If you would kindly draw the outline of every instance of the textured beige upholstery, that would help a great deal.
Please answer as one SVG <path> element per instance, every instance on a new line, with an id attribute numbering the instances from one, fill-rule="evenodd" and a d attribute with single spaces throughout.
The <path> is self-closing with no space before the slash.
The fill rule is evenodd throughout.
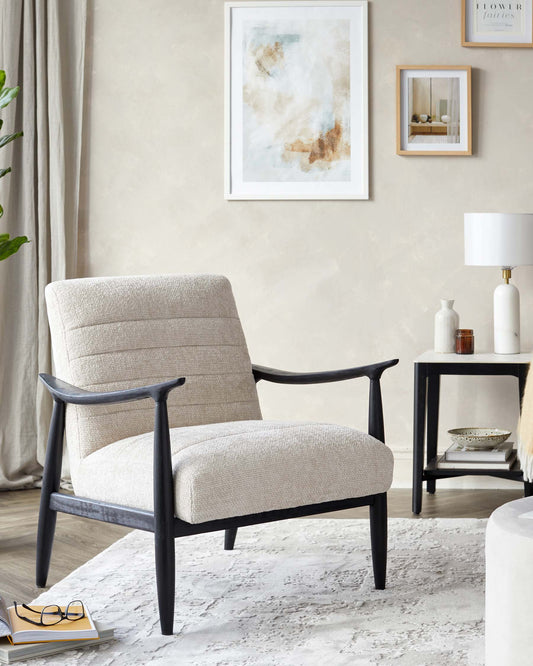
<path id="1" fill-rule="evenodd" d="M 392 481 L 393 457 L 386 445 L 370 436 L 351 428 L 328 424 L 264 421 L 243 421 L 171 429 L 172 462 L 175 484 L 175 513 L 181 519 L 192 523 L 328 501 L 364 496 L 388 491 Z M 80 466 L 77 491 L 80 495 L 112 503 L 153 510 L 152 466 L 153 436 L 149 433 L 116 442 L 85 457 Z"/>
<path id="2" fill-rule="evenodd" d="M 55 374 L 61 379 L 87 390 L 108 391 L 152 384 L 184 376 L 187 383 L 171 392 L 168 404 L 175 492 L 175 509 L 177 517 L 192 523 L 386 492 L 392 483 L 393 455 L 383 443 L 354 429 L 327 424 L 262 421 L 252 369 L 229 281 L 217 275 L 94 278 L 57 282 L 47 286 L 46 295 L 55 363 Z M 121 404 L 76 407 L 68 405 L 66 434 L 76 495 L 137 508 L 153 510 L 152 472 L 154 408 L 152 399 Z"/>
<path id="3" fill-rule="evenodd" d="M 171 427 L 261 418 L 260 410 L 248 352 L 229 282 L 225 277 L 209 275 L 183 276 L 155 276 L 92 278 L 62 281 L 49 284 L 45 290 L 51 333 L 56 376 L 83 389 L 102 391 L 116 390 L 152 384 L 182 376 L 186 377 L 186 384 L 171 393 L 169 399 L 169 419 Z M 89 407 L 68 406 L 66 432 L 74 489 L 77 484 L 77 469 L 81 459 L 111 442 L 153 430 L 154 416 L 153 401 L 138 402 Z"/>

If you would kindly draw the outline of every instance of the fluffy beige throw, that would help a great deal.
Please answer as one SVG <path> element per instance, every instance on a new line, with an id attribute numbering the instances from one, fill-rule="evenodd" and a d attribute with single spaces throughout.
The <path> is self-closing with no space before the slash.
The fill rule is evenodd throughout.
<path id="1" fill-rule="evenodd" d="M 530 482 L 533 481 L 533 368 L 529 369 L 522 405 L 521 416 L 518 428 L 518 455 L 525 480 Z"/>

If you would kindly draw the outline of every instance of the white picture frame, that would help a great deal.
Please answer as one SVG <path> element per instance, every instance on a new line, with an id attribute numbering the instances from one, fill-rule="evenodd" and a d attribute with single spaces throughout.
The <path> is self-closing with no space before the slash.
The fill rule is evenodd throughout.
<path id="1" fill-rule="evenodd" d="M 397 69 L 397 155 L 405 155 L 472 156 L 471 84 L 471 66 L 440 66 L 398 65 Z"/>
<path id="2" fill-rule="evenodd" d="M 225 2 L 225 198 L 229 200 L 324 199 L 369 199 L 368 131 L 368 24 L 366 0 L 334 1 L 300 1 L 270 2 Z"/>
<path id="3" fill-rule="evenodd" d="M 496 2 L 492 0 L 462 0 L 462 45 L 466 47 L 508 47 L 529 48 L 533 47 L 533 0 L 507 0 L 503 2 Z"/>

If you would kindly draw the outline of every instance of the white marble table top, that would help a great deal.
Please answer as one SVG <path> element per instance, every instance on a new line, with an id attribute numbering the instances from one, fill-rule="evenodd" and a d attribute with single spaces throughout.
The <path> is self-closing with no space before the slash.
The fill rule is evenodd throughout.
<path id="1" fill-rule="evenodd" d="M 532 359 L 532 353 L 508 354 L 498 354 L 486 352 L 471 354 L 439 353 L 432 351 L 427 351 L 414 359 L 414 363 L 446 363 L 469 364 L 479 363 L 492 364 L 502 364 L 509 363 L 528 364 Z"/>

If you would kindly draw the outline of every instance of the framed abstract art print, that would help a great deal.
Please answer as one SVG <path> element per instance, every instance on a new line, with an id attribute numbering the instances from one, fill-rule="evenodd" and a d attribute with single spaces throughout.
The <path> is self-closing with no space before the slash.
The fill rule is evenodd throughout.
<path id="1" fill-rule="evenodd" d="M 309 1 L 301 0 L 281 2 L 226 2 L 225 119 L 225 198 L 230 199 L 368 199 L 368 114 L 367 1 Z"/>

